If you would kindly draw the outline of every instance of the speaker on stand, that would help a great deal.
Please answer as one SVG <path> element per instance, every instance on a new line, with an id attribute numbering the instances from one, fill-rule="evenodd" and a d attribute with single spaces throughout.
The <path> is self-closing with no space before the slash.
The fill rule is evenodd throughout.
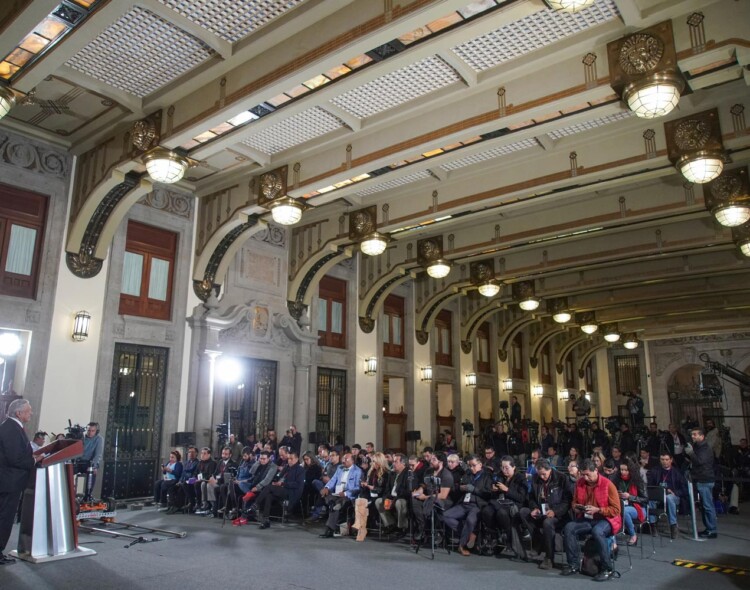
<path id="1" fill-rule="evenodd" d="M 407 443 L 407 454 L 408 452 L 408 443 L 411 442 L 413 443 L 413 454 L 416 454 L 416 444 L 421 438 L 421 431 L 405 431 L 405 439 Z"/>

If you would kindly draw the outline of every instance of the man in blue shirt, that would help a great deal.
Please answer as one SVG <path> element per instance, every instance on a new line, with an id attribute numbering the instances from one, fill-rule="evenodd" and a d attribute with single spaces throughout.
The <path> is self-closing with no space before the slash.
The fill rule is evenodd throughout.
<path id="1" fill-rule="evenodd" d="M 78 473 L 86 473 L 90 466 L 93 470 L 87 484 L 86 496 L 90 499 L 92 494 L 103 455 L 104 442 L 102 437 L 99 433 L 99 424 L 95 422 L 91 422 L 87 425 L 86 434 L 83 439 L 83 454 L 78 461 Z"/>
<path id="2" fill-rule="evenodd" d="M 319 536 L 323 538 L 332 538 L 339 523 L 345 519 L 346 509 L 359 495 L 362 470 L 354 464 L 354 459 L 351 453 L 346 453 L 343 458 L 343 464 L 321 490 L 321 495 L 328 505 L 329 515 L 326 524 L 325 532 Z"/>

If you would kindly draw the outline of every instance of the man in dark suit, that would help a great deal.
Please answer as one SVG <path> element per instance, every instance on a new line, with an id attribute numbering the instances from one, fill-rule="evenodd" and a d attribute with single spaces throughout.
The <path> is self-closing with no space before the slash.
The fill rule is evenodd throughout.
<path id="1" fill-rule="evenodd" d="M 20 399 L 12 402 L 8 408 L 8 417 L 0 426 L 0 480 L 0 565 L 12 564 L 16 561 L 3 553 L 10 536 L 21 495 L 26 486 L 31 471 L 41 456 L 33 457 L 29 440 L 24 430 L 24 424 L 29 422 L 32 415 L 32 409 L 27 400 Z"/>

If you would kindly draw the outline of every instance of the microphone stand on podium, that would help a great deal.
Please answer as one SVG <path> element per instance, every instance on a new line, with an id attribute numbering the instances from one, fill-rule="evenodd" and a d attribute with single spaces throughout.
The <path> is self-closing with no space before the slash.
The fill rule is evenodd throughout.
<path id="1" fill-rule="evenodd" d="M 78 545 L 73 467 L 70 461 L 83 455 L 83 444 L 81 440 L 66 439 L 56 441 L 37 450 L 33 454 L 43 456 L 31 474 L 24 495 L 21 520 L 21 527 L 17 550 L 10 553 L 15 557 L 34 563 L 38 563 L 91 555 L 96 555 L 95 551 Z"/>

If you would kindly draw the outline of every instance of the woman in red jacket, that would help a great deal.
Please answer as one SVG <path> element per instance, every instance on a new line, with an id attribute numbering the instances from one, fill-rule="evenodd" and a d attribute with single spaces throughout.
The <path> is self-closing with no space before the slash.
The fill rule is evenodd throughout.
<path id="1" fill-rule="evenodd" d="M 629 460 L 620 465 L 618 475 L 613 480 L 623 504 L 623 518 L 625 531 L 629 536 L 628 545 L 632 546 L 637 543 L 637 536 L 635 532 L 634 522 L 644 522 L 646 515 L 646 508 L 648 500 L 646 486 L 640 475 L 640 470 Z"/>

